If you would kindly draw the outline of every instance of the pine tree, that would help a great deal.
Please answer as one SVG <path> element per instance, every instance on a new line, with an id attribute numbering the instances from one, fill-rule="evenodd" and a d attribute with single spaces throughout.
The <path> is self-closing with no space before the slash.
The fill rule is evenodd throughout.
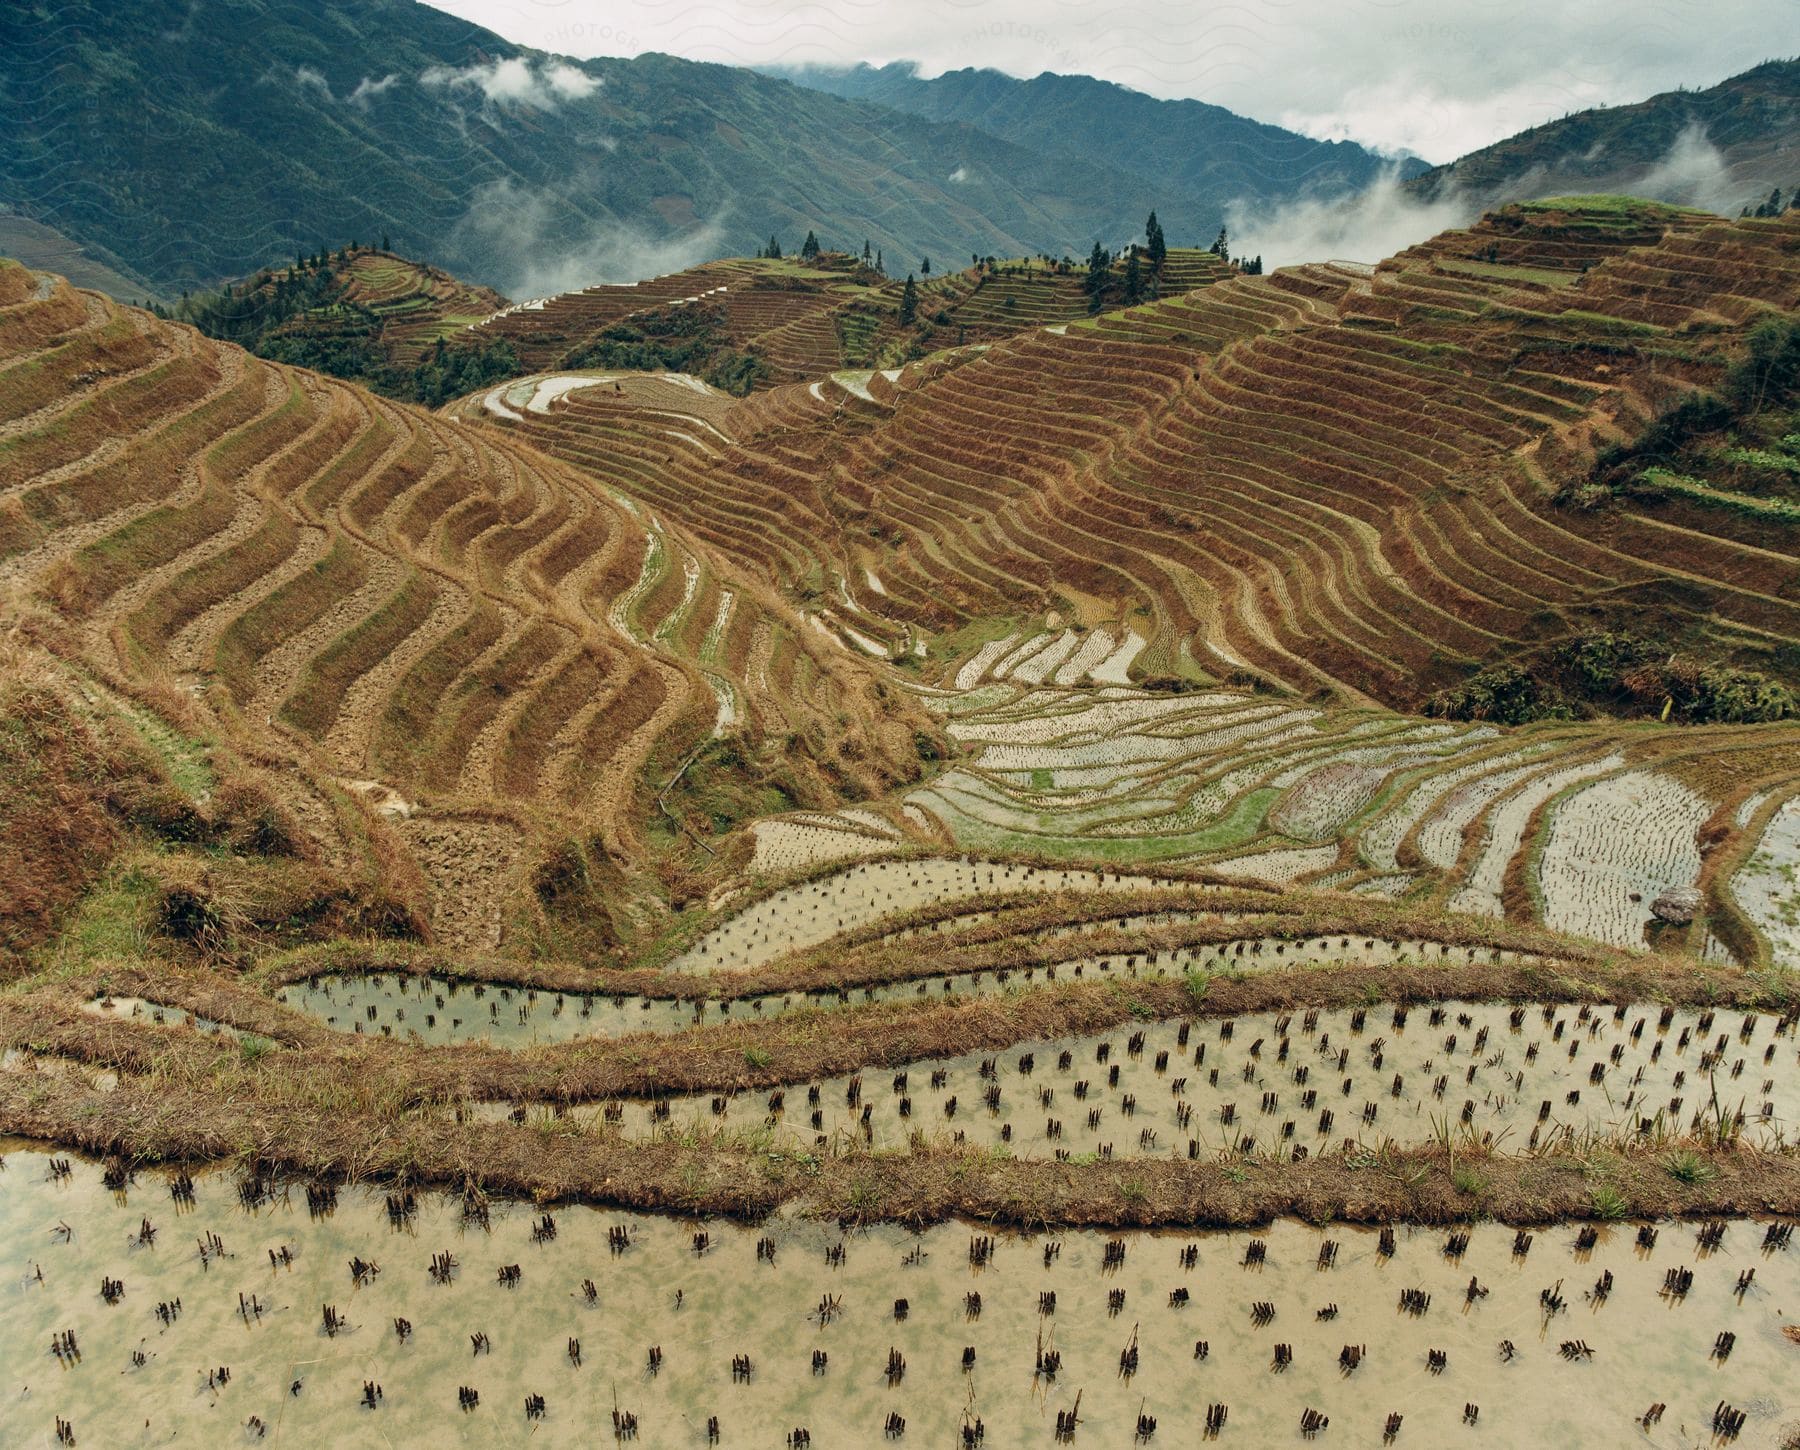
<path id="1" fill-rule="evenodd" d="M 809 229 L 801 249 L 800 255 L 803 260 L 811 261 L 817 257 L 820 251 L 820 245 L 814 232 Z"/>
<path id="2" fill-rule="evenodd" d="M 771 259 L 778 259 L 782 257 L 781 249 L 775 236 L 771 234 L 766 252 L 766 256 Z"/>
<path id="3" fill-rule="evenodd" d="M 1096 240 L 1087 263 L 1087 273 L 1084 287 L 1089 296 L 1089 313 L 1097 313 L 1103 306 L 1111 260 L 1110 254 Z"/>
<path id="4" fill-rule="evenodd" d="M 1222 225 L 1218 236 L 1209 250 L 1223 261 L 1230 260 L 1226 227 Z"/>
<path id="5" fill-rule="evenodd" d="M 1142 300 L 1144 288 L 1142 270 L 1137 249 L 1133 247 L 1128 259 L 1124 282 L 1124 299 L 1127 306 L 1134 306 Z"/>
<path id="6" fill-rule="evenodd" d="M 381 251 L 386 252 L 391 251 L 390 239 L 389 235 L 384 232 L 381 242 Z"/>
<path id="7" fill-rule="evenodd" d="M 922 259 L 921 270 L 921 274 L 928 277 L 931 272 L 931 263 L 928 256 Z"/>
<path id="8" fill-rule="evenodd" d="M 904 286 L 899 306 L 899 322 L 901 326 L 911 326 L 915 321 L 917 309 L 917 289 L 913 275 L 909 274 Z"/>
<path id="9" fill-rule="evenodd" d="M 1155 212 L 1151 211 L 1146 223 L 1146 251 L 1153 270 L 1160 272 L 1166 258 L 1167 249 L 1164 234 Z"/>
<path id="10" fill-rule="evenodd" d="M 862 251 L 862 261 L 865 266 L 869 265 L 871 260 L 871 247 L 869 239 L 865 239 L 864 245 Z"/>
<path id="11" fill-rule="evenodd" d="M 885 275 L 885 269 L 881 250 L 877 248 L 875 266 L 875 270 L 880 274 Z"/>

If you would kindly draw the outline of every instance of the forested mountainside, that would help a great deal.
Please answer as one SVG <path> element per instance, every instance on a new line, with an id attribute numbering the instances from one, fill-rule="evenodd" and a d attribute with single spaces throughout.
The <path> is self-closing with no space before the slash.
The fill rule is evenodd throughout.
<path id="1" fill-rule="evenodd" d="M 1404 178 L 1425 170 L 1427 164 L 1412 157 L 1396 164 L 1356 143 L 1318 140 L 1196 100 L 1161 100 L 1124 86 L 1086 76 L 1045 73 L 1026 80 L 989 69 L 960 69 L 923 80 L 912 62 L 898 62 L 881 67 L 795 67 L 773 71 L 806 86 L 853 99 L 870 101 L 934 121 L 967 124 L 1041 154 L 1095 164 L 1121 175 L 1135 177 L 1165 199 L 1161 213 L 1180 241 L 1210 242 L 1232 203 L 1256 204 L 1348 194 L 1365 187 L 1393 165 Z"/>
<path id="2" fill-rule="evenodd" d="M 1762 204 L 1775 187 L 1789 197 L 1800 185 L 1800 60 L 1770 61 L 1704 90 L 1667 92 L 1630 105 L 1583 110 L 1534 127 L 1411 179 L 1406 191 L 1427 201 L 1460 191 L 1478 205 L 1572 193 L 1628 193 L 1666 202 L 1730 211 Z"/>
<path id="3" fill-rule="evenodd" d="M 168 296 L 351 241 L 378 241 L 515 296 L 645 276 L 716 256 L 747 254 L 775 233 L 795 247 L 808 228 L 839 248 L 870 241 L 898 267 L 932 256 L 1074 254 L 1133 233 L 1154 205 L 1202 221 L 1164 182 L 1016 144 L 972 125 L 928 120 L 744 70 L 659 56 L 574 62 L 529 51 L 411 0 L 350 4 L 287 0 L 152 0 L 133 6 L 37 1 L 0 14 L 0 188 L 21 214 L 52 227 Z"/>

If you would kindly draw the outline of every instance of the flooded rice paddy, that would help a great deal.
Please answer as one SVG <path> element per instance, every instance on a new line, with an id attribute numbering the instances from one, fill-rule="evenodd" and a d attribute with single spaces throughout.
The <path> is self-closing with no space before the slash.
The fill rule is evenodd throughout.
<path id="1" fill-rule="evenodd" d="M 1787 1225 L 1754 1223 L 1374 1230 L 1280 1222 L 1252 1233 L 1067 1231 L 1016 1237 L 954 1222 L 919 1233 L 786 1219 L 755 1225 L 491 1202 L 469 1215 L 462 1199 L 367 1190 L 246 1185 L 222 1173 L 107 1175 L 101 1165 L 9 1142 L 0 1171 L 1 1426 L 12 1443 L 117 1446 L 164 1444 L 611 1444 L 616 1423 L 647 1446 L 818 1446 L 1055 1445 L 1058 1416 L 1074 1413 L 1074 1445 L 1193 1444 L 1213 1418 L 1226 1445 L 1320 1444 L 1605 1447 L 1715 1445 L 1714 1423 L 1737 1427 L 1738 1444 L 1774 1447 L 1800 1417 L 1800 1256 Z"/>
<path id="2" fill-rule="evenodd" d="M 1449 1002 L 1415 1007 L 1326 1010 L 1126 1025 L 1101 1034 L 1027 1042 L 1002 1051 L 926 1060 L 780 1088 L 569 1108 L 477 1104 L 463 1111 L 491 1117 L 558 1114 L 633 1137 L 732 1133 L 785 1149 L 867 1148 L 899 1152 L 915 1145 L 975 1146 L 1023 1157 L 1094 1158 L 1209 1157 L 1224 1151 L 1298 1159 L 1342 1147 L 1474 1142 L 1509 1153 L 1591 1141 L 1664 1141 L 1725 1131 L 1772 1150 L 1793 1145 L 1800 1120 L 1800 1052 L 1793 1020 L 1766 1014 L 1630 1007 L 1540 1006 Z"/>
<path id="3" fill-rule="evenodd" d="M 789 1010 L 998 995 L 1055 983 L 1164 978 L 1194 971 L 1221 972 L 1342 965 L 1525 963 L 1539 958 L 1509 949 L 1450 945 L 1414 939 L 1329 937 L 1289 940 L 1260 936 L 1174 949 L 1078 956 L 1050 965 L 944 974 L 867 986 L 818 988 L 729 999 L 584 994 L 395 972 L 327 974 L 276 990 L 277 999 L 342 1032 L 377 1034 L 438 1045 L 475 1041 L 514 1047 L 640 1032 L 676 1032 L 694 1025 L 777 1016 Z M 182 1021 L 190 1014 L 129 998 L 105 998 L 90 1006 L 139 1019 L 163 1011 L 165 1021 Z M 1045 938 L 1079 934 L 1057 929 Z"/>

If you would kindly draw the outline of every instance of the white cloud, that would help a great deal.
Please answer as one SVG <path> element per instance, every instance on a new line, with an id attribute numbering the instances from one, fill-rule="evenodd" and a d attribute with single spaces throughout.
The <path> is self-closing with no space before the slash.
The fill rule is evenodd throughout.
<path id="1" fill-rule="evenodd" d="M 571 236 L 554 194 L 522 187 L 507 177 L 480 189 L 454 231 L 451 244 L 457 253 L 493 259 L 481 271 L 494 277 L 503 292 L 520 301 L 600 284 L 631 282 L 684 269 L 719 255 L 720 217 L 675 238 L 660 239 L 623 224 L 585 225 Z"/>
<path id="2" fill-rule="evenodd" d="M 1333 201 L 1305 200 L 1269 206 L 1235 202 L 1228 206 L 1226 221 L 1233 255 L 1261 255 L 1266 269 L 1306 262 L 1345 260 L 1373 263 L 1450 228 L 1466 225 L 1480 214 L 1480 203 L 1457 193 L 1426 205 L 1401 190 L 1397 173 L 1391 169 L 1351 200 Z"/>
<path id="3" fill-rule="evenodd" d="M 1697 122 L 1684 130 L 1664 157 L 1628 185 L 1633 194 L 1683 205 L 1692 205 L 1727 214 L 1735 214 L 1743 204 L 1761 199 L 1743 194 L 1743 183 L 1733 181 L 1722 154 L 1712 145 L 1703 128 Z"/>
<path id="4" fill-rule="evenodd" d="M 951 183 L 962 183 L 968 181 L 968 171 L 966 166 L 959 165 L 948 175 L 947 180 Z"/>
<path id="5" fill-rule="evenodd" d="M 1160 97 L 1191 97 L 1319 136 L 1349 137 L 1394 154 L 1406 149 L 1442 162 L 1575 109 L 1634 101 L 1659 91 L 1709 85 L 1794 46 L 1793 0 L 1656 0 L 1623 9 L 1619 0 L 1244 0 L 1222 6 L 1194 5 L 1191 0 L 1140 0 L 1128 7 L 1101 0 L 915 0 L 906 6 L 851 0 L 797 6 L 789 0 L 712 0 L 705 6 L 658 4 L 634 7 L 623 27 L 604 8 L 501 0 L 432 0 L 437 7 L 528 45 L 572 55 L 633 55 L 652 50 L 736 65 L 847 64 L 915 59 L 927 76 L 963 66 L 986 66 L 1024 77 L 1048 71 L 1097 75 Z"/>
<path id="6" fill-rule="evenodd" d="M 334 99 L 329 83 L 320 72 L 309 66 L 302 65 L 296 68 L 294 75 L 295 81 L 304 89 L 312 89 L 322 94 L 327 101 Z"/>
<path id="7" fill-rule="evenodd" d="M 564 99 L 577 99 L 587 96 L 599 88 L 600 81 L 577 67 L 560 61 L 553 61 L 543 69 L 543 80 L 557 96 Z"/>
<path id="8" fill-rule="evenodd" d="M 1266 269 L 1310 261 L 1345 260 L 1374 263 L 1449 229 L 1470 225 L 1486 211 L 1507 201 L 1571 192 L 1610 191 L 1730 214 L 1757 197 L 1742 195 L 1742 184 L 1733 180 L 1722 156 L 1697 124 L 1686 129 L 1662 156 L 1649 166 L 1629 162 L 1609 167 L 1603 146 L 1596 146 L 1574 159 L 1583 169 L 1576 175 L 1531 171 L 1507 184 L 1503 195 L 1475 194 L 1451 187 L 1427 204 L 1401 189 L 1396 172 L 1391 169 L 1366 190 L 1349 199 L 1334 201 L 1305 200 L 1269 206 L 1235 202 L 1226 209 L 1233 254 L 1261 254 Z"/>
<path id="9" fill-rule="evenodd" d="M 345 99 L 349 105 L 366 106 L 370 100 L 387 92 L 401 79 L 397 73 L 390 73 L 377 80 L 365 76 Z"/>
<path id="10" fill-rule="evenodd" d="M 570 63 L 552 60 L 539 71 L 527 59 L 515 56 L 463 68 L 431 67 L 420 74 L 420 83 L 428 87 L 456 90 L 478 90 L 489 103 L 525 104 L 541 109 L 554 109 L 560 102 L 583 98 L 598 89 L 601 82 Z"/>

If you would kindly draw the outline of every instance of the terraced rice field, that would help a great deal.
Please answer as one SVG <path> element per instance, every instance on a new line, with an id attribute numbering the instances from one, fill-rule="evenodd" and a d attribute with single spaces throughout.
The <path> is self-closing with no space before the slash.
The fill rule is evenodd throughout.
<path id="1" fill-rule="evenodd" d="M 1053 893 L 1079 889 L 1101 892 L 1153 890 L 1166 884 L 1144 875 L 1110 875 L 1096 871 L 1047 870 L 992 861 L 924 858 L 861 864 L 824 879 L 784 888 L 738 911 L 671 961 L 674 969 L 744 970 L 761 966 L 779 956 L 810 947 L 879 921 L 943 903 L 1027 893 Z"/>
<path id="2" fill-rule="evenodd" d="M 1560 723 L 1513 730 L 1303 706 L 1271 697 L 1216 690 L 1159 695 L 1120 685 L 1063 690 L 1022 687 L 1008 660 L 1029 657 L 1040 634 L 1021 644 L 1009 637 L 983 646 L 956 673 L 959 691 L 923 695 L 968 755 L 905 797 L 907 827 L 970 850 L 1141 866 L 1162 861 L 1206 869 L 1222 877 L 1430 901 L 1454 912 L 1531 922 L 1632 950 L 1675 937 L 1700 950 L 1709 910 L 1685 933 L 1656 925 L 1651 908 L 1663 893 L 1702 884 L 1704 844 L 1767 778 L 1789 791 L 1800 735 L 1792 729 L 1671 731 Z M 1752 914 L 1774 923 L 1783 861 L 1793 856 L 1783 814 L 1771 819 L 1762 858 L 1713 883 L 1709 912 L 1728 913 L 1759 876 L 1770 884 Z M 840 818 L 814 817 L 802 828 L 764 822 L 757 833 L 795 829 L 788 866 L 879 854 L 892 845 Z M 1774 961 L 1800 965 L 1781 926 L 1752 938 Z M 1684 782 L 1704 766 L 1705 793 Z"/>
<path id="3" fill-rule="evenodd" d="M 773 392 L 720 425 L 731 444 L 706 456 L 647 443 L 644 424 L 614 419 L 605 441 L 614 453 L 662 452 L 658 504 L 789 587 L 843 578 L 859 615 L 844 622 L 889 645 L 1065 605 L 1094 626 L 1141 619 L 1137 676 L 1256 676 L 1288 686 L 1406 707 L 1530 634 L 1534 617 L 1616 616 L 1650 600 L 1720 649 L 1754 661 L 1800 632 L 1786 587 L 1792 551 L 1738 539 L 1718 509 L 1627 505 L 1598 525 L 1555 506 L 1555 480 L 1593 439 L 1631 431 L 1659 405 L 1648 362 L 1598 360 L 1624 336 L 1650 349 L 1701 328 L 1733 330 L 1800 305 L 1790 219 L 1728 221 L 1665 211 L 1630 229 L 1582 229 L 1580 215 L 1518 213 L 1439 239 L 1370 270 L 1320 265 L 1228 280 L 1154 303 L 941 354 L 858 392 L 835 380 Z M 555 414 L 526 425 L 546 449 L 572 457 L 578 431 Z M 1494 247 L 1513 265 L 1483 272 L 1466 260 Z M 967 656 L 929 655 L 946 683 Z M 772 484 L 787 494 L 777 527 L 768 507 Z M 845 537 L 834 522 L 844 515 L 874 525 Z M 624 463 L 590 456 L 590 465 L 611 476 Z M 1551 282 L 1518 275 L 1534 258 Z"/>
<path id="4" fill-rule="evenodd" d="M 1733 1132 L 1772 1152 L 1793 1146 L 1800 1121 L 1800 1059 L 1791 1018 L 1763 1019 L 1630 1005 L 1601 1010 L 1445 1002 L 1424 1010 L 1263 1013 L 1205 1023 L 1163 1023 L 1136 1030 L 1022 1042 L 1009 1051 L 918 1060 L 885 1081 L 859 1073 L 751 1093 L 695 1095 L 593 1111 L 594 1125 L 640 1136 L 736 1133 L 794 1152 L 857 1143 L 874 1152 L 902 1152 L 938 1142 L 1058 1161 L 1215 1157 L 1221 1153 L 1303 1162 L 1314 1154 L 1422 1146 L 1442 1139 L 1487 1147 L 1510 1143 L 1531 1151 L 1561 1143 L 1598 1144 Z"/>
<path id="5" fill-rule="evenodd" d="M 411 367 L 436 341 L 452 341 L 474 324 L 510 305 L 506 298 L 488 288 L 467 284 L 439 269 L 371 248 L 355 251 L 343 273 L 347 285 L 346 300 L 372 311 L 381 324 L 381 342 L 391 360 Z"/>
<path id="6" fill-rule="evenodd" d="M 1773 957 L 1781 962 L 1800 961 L 1800 867 L 1800 801 L 1791 798 L 1781 803 L 1757 839 L 1753 856 L 1732 876 L 1731 889 L 1738 903 L 1770 943 Z"/>
<path id="7" fill-rule="evenodd" d="M 0 522 L 0 580 L 49 601 L 97 667 L 125 678 L 159 677 L 202 701 L 259 750 L 311 755 L 309 770 L 285 777 L 290 808 L 323 822 L 339 812 L 332 795 L 346 787 L 387 800 L 408 821 L 400 834 L 433 884 L 432 913 L 445 940 L 493 947 L 511 929 L 506 897 L 519 877 L 487 869 L 498 860 L 526 863 L 563 816 L 596 830 L 628 873 L 671 775 L 720 728 L 722 697 L 735 717 L 794 733 L 790 788 L 833 803 L 835 789 L 806 764 L 808 733 L 832 754 L 834 778 L 881 788 L 915 748 L 905 718 L 870 713 L 857 762 L 839 758 L 840 725 L 870 686 L 827 646 L 779 624 L 780 604 L 713 550 L 564 465 L 327 379 L 271 364 L 53 282 L 18 290 L 6 310 L 6 363 L 33 385 L 9 390 Z M 366 850 L 363 828 L 340 825 L 327 838 L 340 859 Z M 781 660 L 750 665 L 754 642 L 780 629 Z"/>
<path id="8" fill-rule="evenodd" d="M 1089 319 L 1076 277 L 1005 269 L 933 279 L 920 300 L 941 349 L 906 359 L 889 286 L 844 271 L 736 263 L 519 306 L 483 328 L 517 340 L 532 370 L 427 415 L 0 264 L 0 870 L 0 1177 L 8 1443 L 511 1441 L 717 1445 L 1307 1443 L 1791 1444 L 1800 1416 L 1792 1215 L 1800 1211 L 1795 895 L 1800 728 L 1559 719 L 1515 728 L 1409 714 L 1431 687 L 1560 626 L 1654 606 L 1737 660 L 1793 647 L 1792 558 L 1680 510 L 1573 516 L 1551 494 L 1664 400 L 1656 366 L 1711 379 L 1757 317 L 1800 305 L 1795 224 L 1632 210 L 1615 226 L 1569 206 L 1508 211 L 1374 268 L 1319 264 L 1257 278 L 1183 255 L 1188 291 Z M 688 376 L 564 369 L 569 350 L 618 319 L 691 300 L 718 306 L 789 382 L 733 399 Z"/>
<path id="9" fill-rule="evenodd" d="M 636 283 L 601 286 L 500 307 L 471 326 L 474 336 L 511 341 L 529 371 L 553 368 L 619 323 L 665 309 L 698 306 L 720 310 L 729 342 L 766 364 L 772 383 L 789 384 L 823 377 L 840 369 L 874 367 L 907 349 L 909 334 L 897 321 L 903 280 L 885 278 L 845 257 L 826 254 L 813 264 L 795 258 L 720 261 Z M 1082 272 L 1053 270 L 1041 261 L 1020 261 L 921 279 L 918 314 L 937 329 L 943 343 L 986 343 L 1032 328 L 1063 327 L 1089 314 Z M 1223 280 L 1231 270 L 1210 252 L 1172 248 L 1164 272 L 1167 292 L 1187 292 Z"/>
<path id="10" fill-rule="evenodd" d="M 803 994 L 787 993 L 734 1000 L 661 998 L 554 993 L 431 977 L 420 979 L 379 974 L 316 978 L 277 996 L 339 1031 L 368 1032 L 434 1044 L 481 1040 L 508 1046 L 645 1032 L 673 1032 L 733 1015 L 771 1016 L 802 1007 L 828 1007 L 840 1001 L 871 1003 L 937 993 L 946 996 L 1002 992 L 1011 974 L 985 973 L 860 989 L 853 995 L 822 987 Z"/>

